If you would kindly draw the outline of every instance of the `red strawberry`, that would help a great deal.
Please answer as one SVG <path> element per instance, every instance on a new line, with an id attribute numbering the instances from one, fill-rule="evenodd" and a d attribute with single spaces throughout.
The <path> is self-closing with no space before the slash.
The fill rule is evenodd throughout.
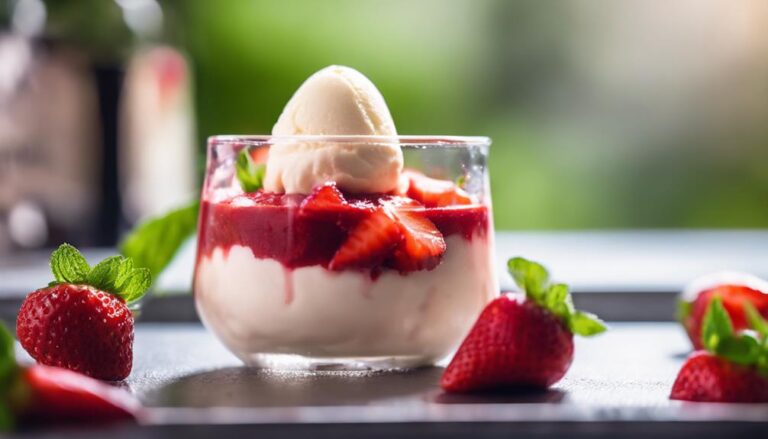
<path id="1" fill-rule="evenodd" d="M 529 387 L 546 388 L 560 380 L 569 368 L 573 358 L 573 335 L 555 315 L 528 300 L 524 300 L 508 295 L 502 295 L 486 306 L 469 334 L 459 348 L 455 356 L 445 371 L 441 381 L 442 389 L 451 392 L 464 392 L 490 389 L 500 387 Z"/>
<path id="2" fill-rule="evenodd" d="M 404 171 L 403 175 L 405 175 L 409 180 L 408 188 L 406 192 L 407 196 L 418 201 L 427 207 L 442 207 L 447 206 L 472 204 L 473 200 L 469 194 L 460 188 L 453 182 L 446 180 L 433 179 L 415 171 Z"/>
<path id="3" fill-rule="evenodd" d="M 696 351 L 688 358 L 682 367 L 673 385 L 670 398 L 679 400 L 710 402 L 753 403 L 760 402 L 768 402 L 768 379 L 757 372 L 754 367 L 737 365 L 727 360 L 704 351 Z"/>
<path id="4" fill-rule="evenodd" d="M 400 228 L 390 212 L 383 208 L 379 208 L 357 224 L 350 232 L 329 263 L 329 270 L 343 270 L 349 268 L 363 268 L 370 267 L 379 263 L 385 259 L 402 239 Z"/>
<path id="5" fill-rule="evenodd" d="M 445 371 L 441 381 L 442 388 L 449 392 L 467 392 L 512 387 L 547 388 L 561 379 L 567 371 L 573 359 L 574 350 L 573 334 L 591 336 L 605 331 L 605 325 L 593 315 L 574 309 L 567 286 L 563 284 L 550 284 L 548 271 L 540 264 L 516 256 L 508 261 L 509 270 L 514 280 L 525 293 L 524 298 L 505 293 L 488 304 L 463 342 Z"/>
<path id="6" fill-rule="evenodd" d="M 134 268 L 132 259 L 119 256 L 108 257 L 92 268 L 78 250 L 67 244 L 63 244 L 51 255 L 51 266 L 56 282 L 47 287 L 31 293 L 23 302 L 17 318 L 17 333 L 21 344 L 34 359 L 43 364 L 68 368 L 96 378 L 107 380 L 121 380 L 128 376 L 132 368 L 133 317 L 126 304 L 139 299 L 151 285 L 151 277 L 148 268 Z"/>
<path id="7" fill-rule="evenodd" d="M 105 384 L 81 374 L 57 367 L 35 365 L 20 371 L 20 385 L 24 387 L 24 391 L 18 393 L 24 395 L 25 399 L 15 402 L 14 411 L 24 418 L 33 419 L 68 421 L 84 421 L 100 423 L 124 420 L 135 420 L 140 412 L 141 407 L 138 401 L 126 390 Z"/>
<path id="8" fill-rule="evenodd" d="M 342 194 L 335 185 L 335 183 L 330 182 L 325 184 L 315 187 L 313 191 L 301 204 L 300 208 L 302 212 L 311 211 L 317 211 L 332 208 L 336 208 L 345 204 L 346 202 Z"/>
<path id="9" fill-rule="evenodd" d="M 393 211 L 399 223 L 403 238 L 395 250 L 392 259 L 392 265 L 402 272 L 408 272 L 422 270 L 429 270 L 435 268 L 441 261 L 442 256 L 446 250 L 446 244 L 442 234 L 432 222 L 419 211 L 405 208 L 397 208 Z"/>
<path id="10" fill-rule="evenodd" d="M 84 421 L 100 423 L 123 420 L 135 420 L 140 413 L 141 405 L 127 390 L 108 385 L 87 376 L 62 368 L 39 365 L 20 367 L 15 361 L 13 337 L 4 325 L 0 324 L 0 410 L 10 410 L 0 417 L 0 428 L 5 427 L 15 419 L 41 421 Z"/>
<path id="11" fill-rule="evenodd" d="M 744 312 L 744 302 L 750 302 L 764 317 L 768 317 L 768 294 L 746 286 L 726 284 L 703 290 L 689 306 L 687 311 L 681 315 L 682 322 L 691 341 L 696 349 L 702 349 L 701 331 L 704 315 L 713 297 L 718 296 L 722 298 L 723 304 L 731 319 L 734 329 L 738 331 L 748 327 Z"/>
<path id="12" fill-rule="evenodd" d="M 17 332 L 21 345 L 39 363 L 71 369 L 99 379 L 110 380 L 121 380 L 128 376 L 132 368 L 133 317 L 122 298 L 82 285 L 62 284 L 38 290 L 30 294 L 23 303 L 17 319 Z"/>

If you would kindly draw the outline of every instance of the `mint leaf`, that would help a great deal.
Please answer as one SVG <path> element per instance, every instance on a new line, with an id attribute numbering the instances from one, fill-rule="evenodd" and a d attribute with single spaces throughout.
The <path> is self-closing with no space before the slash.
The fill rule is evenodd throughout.
<path id="1" fill-rule="evenodd" d="M 549 284 L 549 274 L 545 267 L 538 263 L 519 257 L 508 260 L 508 268 L 510 273 L 518 286 L 523 289 L 528 299 L 560 318 L 564 325 L 574 334 L 585 336 L 591 336 L 604 332 L 607 328 L 604 322 L 592 314 L 575 310 L 568 286 L 564 284 Z"/>
<path id="2" fill-rule="evenodd" d="M 554 284 L 549 286 L 549 287 L 544 295 L 545 306 L 556 315 L 563 318 L 567 318 L 573 311 L 573 305 L 571 301 L 567 285 L 563 284 Z"/>
<path id="3" fill-rule="evenodd" d="M 87 282 L 90 285 L 100 290 L 109 292 L 121 298 L 127 303 L 132 302 L 141 298 L 151 284 L 151 274 L 149 270 L 145 268 L 135 268 L 132 259 L 121 256 L 113 256 L 105 259 L 96 265 L 88 275 Z"/>
<path id="4" fill-rule="evenodd" d="M 236 176 L 244 192 L 254 192 L 262 188 L 263 184 L 263 180 L 266 169 L 265 164 L 256 164 L 253 159 L 248 148 L 243 148 L 238 154 L 236 161 Z"/>
<path id="5" fill-rule="evenodd" d="M 525 291 L 525 293 L 535 301 L 540 302 L 544 290 L 549 279 L 549 272 L 540 264 L 520 257 L 516 257 L 508 260 L 508 268 L 516 284 Z"/>
<path id="6" fill-rule="evenodd" d="M 51 254 L 50 266 L 56 281 L 62 283 L 71 283 L 75 284 L 85 282 L 90 269 L 89 265 L 81 253 L 75 247 L 65 243 L 60 246 Z"/>
<path id="7" fill-rule="evenodd" d="M 150 219 L 140 225 L 124 239 L 120 247 L 121 253 L 125 256 L 133 260 L 136 266 L 148 268 L 154 278 L 158 277 L 171 261 L 185 241 L 196 232 L 200 204 L 197 201 L 172 211 L 164 215 Z"/>
<path id="8" fill-rule="evenodd" d="M 717 353 L 718 346 L 722 340 L 733 336 L 733 326 L 729 315 L 722 304 L 722 297 L 716 296 L 711 300 L 705 313 L 702 328 L 702 344 L 709 352 Z"/>
<path id="9" fill-rule="evenodd" d="M 575 334 L 583 336 L 592 336 L 603 332 L 608 329 L 603 321 L 593 314 L 581 311 L 575 311 L 568 320 L 569 329 Z"/>
<path id="10" fill-rule="evenodd" d="M 0 404 L 5 403 L 8 399 L 8 393 L 16 377 L 18 367 L 15 359 L 14 344 L 14 338 L 8 329 L 0 322 Z M 10 428 L 12 419 L 9 413 L 1 413 L 8 410 L 8 406 L 0 406 L 0 431 Z"/>
<path id="11" fill-rule="evenodd" d="M 743 334 L 738 337 L 728 337 L 720 340 L 714 353 L 732 362 L 743 365 L 751 365 L 756 363 L 761 353 L 761 348 L 758 340 L 748 334 Z"/>
<path id="12" fill-rule="evenodd" d="M 744 301 L 743 304 L 745 314 L 747 321 L 752 329 L 756 331 L 764 341 L 768 339 L 768 323 L 756 309 L 750 301 Z"/>
<path id="13" fill-rule="evenodd" d="M 120 296 L 128 303 L 135 301 L 142 297 L 146 291 L 151 285 L 151 274 L 149 269 L 143 268 L 132 269 L 130 274 L 125 279 L 121 285 L 120 292 Z"/>
<path id="14" fill-rule="evenodd" d="M 693 306 L 691 302 L 686 301 L 682 300 L 678 300 L 677 305 L 675 317 L 678 322 L 682 322 L 687 319 L 690 315 L 692 311 Z"/>
<path id="15" fill-rule="evenodd" d="M 5 402 L 0 399 L 0 432 L 8 432 L 14 429 L 14 418 L 8 406 Z"/>
<path id="16" fill-rule="evenodd" d="M 111 292 L 115 292 L 117 289 L 116 281 L 121 264 L 125 258 L 121 256 L 111 256 L 98 263 L 90 272 L 87 277 L 87 283 L 92 286 L 101 290 Z"/>

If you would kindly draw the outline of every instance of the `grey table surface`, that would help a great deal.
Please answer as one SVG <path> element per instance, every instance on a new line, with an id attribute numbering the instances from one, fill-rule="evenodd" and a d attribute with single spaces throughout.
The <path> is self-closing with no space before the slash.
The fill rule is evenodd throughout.
<path id="1" fill-rule="evenodd" d="M 756 434 L 768 431 L 768 404 L 740 405 L 689 403 L 668 400 L 669 389 L 690 346 L 681 330 L 672 323 L 612 323 L 610 332 L 590 339 L 577 338 L 574 364 L 564 379 L 547 392 L 447 395 L 437 386 L 443 368 L 435 367 L 402 372 L 356 372 L 280 373 L 246 368 L 199 324 L 165 324 L 139 324 L 136 331 L 134 372 L 123 384 L 138 396 L 149 411 L 143 425 L 108 429 L 113 437 L 182 436 L 186 437 L 237 436 L 258 432 L 261 436 L 304 437 L 415 436 L 432 435 L 458 438 L 466 434 L 482 437 L 501 437 L 517 433 L 544 436 L 584 436 L 627 437 L 653 435 L 672 437 L 691 435 L 719 437 L 736 434 Z M 104 430 L 75 431 L 77 437 L 102 434 Z"/>

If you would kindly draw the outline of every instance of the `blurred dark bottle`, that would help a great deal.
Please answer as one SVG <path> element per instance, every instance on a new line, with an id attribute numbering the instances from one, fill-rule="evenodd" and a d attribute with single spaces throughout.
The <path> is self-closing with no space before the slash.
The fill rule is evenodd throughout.
<path id="1" fill-rule="evenodd" d="M 172 48 L 156 48 L 162 37 L 163 12 L 155 0 L 0 0 L 0 197 L 0 255 L 26 248 L 50 247 L 64 241 L 83 246 L 112 246 L 130 222 L 186 200 L 194 190 L 194 153 L 187 67 L 184 57 Z"/>

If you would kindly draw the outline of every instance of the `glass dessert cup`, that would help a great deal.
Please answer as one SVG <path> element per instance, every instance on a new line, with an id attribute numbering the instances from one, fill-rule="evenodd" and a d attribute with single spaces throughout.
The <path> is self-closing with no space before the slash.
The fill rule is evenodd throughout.
<path id="1" fill-rule="evenodd" d="M 493 255 L 493 230 L 486 161 L 490 140 L 482 137 L 366 136 L 216 136 L 209 139 L 205 180 L 202 192 L 194 291 L 196 306 L 203 323 L 246 365 L 279 369 L 325 369 L 338 370 L 408 368 L 434 364 L 455 349 L 471 327 L 484 305 L 499 293 Z M 278 142 L 309 142 L 367 144 L 399 144 L 404 156 L 405 169 L 399 194 L 344 194 L 345 206 L 311 214 L 304 208 L 307 195 L 259 192 L 244 193 L 236 177 L 235 161 L 244 148 L 256 164 L 265 163 L 270 145 Z M 431 266 L 405 270 L 386 258 L 370 266 L 339 269 L 329 263 L 366 210 L 387 204 L 394 200 L 408 200 L 408 210 L 435 227 L 444 240 L 444 253 Z M 421 175 L 442 180 L 443 186 L 458 187 L 463 199 L 420 203 L 410 200 L 409 175 Z"/>

